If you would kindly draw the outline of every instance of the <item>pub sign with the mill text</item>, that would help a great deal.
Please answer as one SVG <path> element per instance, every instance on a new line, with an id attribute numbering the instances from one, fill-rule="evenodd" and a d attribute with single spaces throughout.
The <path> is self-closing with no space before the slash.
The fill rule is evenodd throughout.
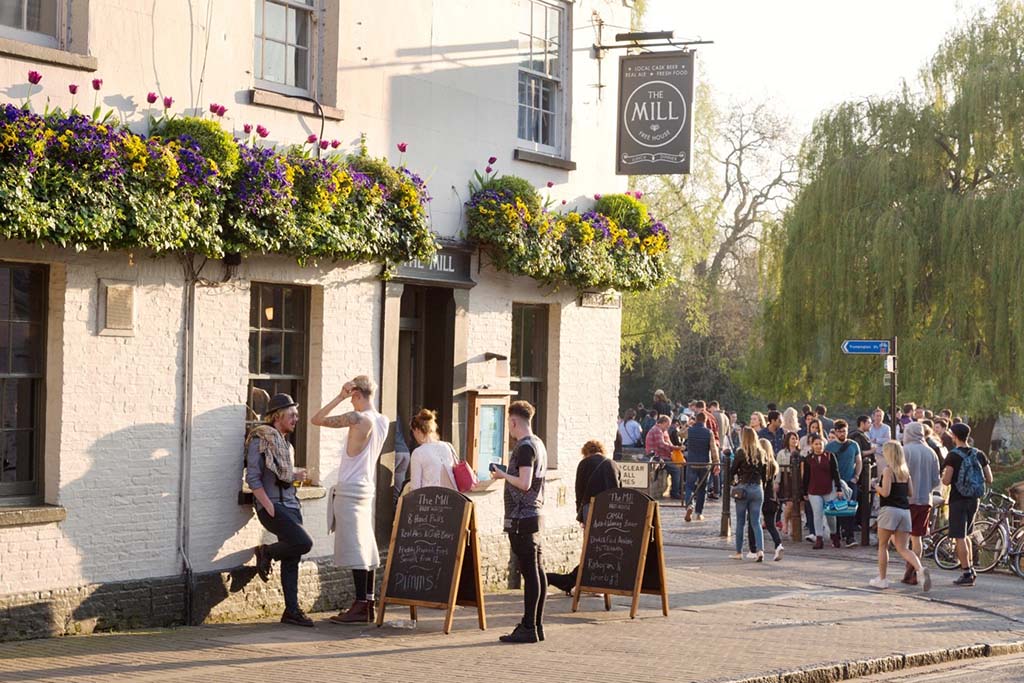
<path id="1" fill-rule="evenodd" d="M 677 51 L 624 56 L 620 58 L 618 127 L 616 171 L 618 175 L 667 174 L 684 174 L 690 172 L 691 160 L 692 114 L 694 85 L 694 53 L 690 51 Z"/>

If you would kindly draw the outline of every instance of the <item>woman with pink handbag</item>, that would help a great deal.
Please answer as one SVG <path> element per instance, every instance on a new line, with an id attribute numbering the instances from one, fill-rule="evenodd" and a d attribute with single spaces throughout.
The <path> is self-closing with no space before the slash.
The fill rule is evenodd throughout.
<path id="1" fill-rule="evenodd" d="M 423 409 L 411 419 L 409 427 L 412 436 L 419 445 L 411 454 L 410 467 L 410 491 L 429 486 L 438 486 L 459 491 L 456 481 L 454 468 L 458 466 L 459 460 L 452 445 L 440 439 L 438 433 L 436 412 L 427 409 Z"/>

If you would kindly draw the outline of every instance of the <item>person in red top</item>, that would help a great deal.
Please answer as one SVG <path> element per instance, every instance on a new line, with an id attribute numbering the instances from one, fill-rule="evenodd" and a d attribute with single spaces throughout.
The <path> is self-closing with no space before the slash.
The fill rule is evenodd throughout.
<path id="1" fill-rule="evenodd" d="M 706 427 L 712 432 L 716 444 L 721 445 L 720 437 L 718 432 L 719 428 L 718 422 L 714 415 L 707 412 L 705 403 L 702 399 L 695 402 L 695 408 L 697 413 L 707 413 Z"/>
<path id="2" fill-rule="evenodd" d="M 674 447 L 670 441 L 668 432 L 672 418 L 666 415 L 662 415 L 657 418 L 656 424 L 648 431 L 645 442 L 645 452 L 666 461 L 671 461 L 671 452 Z"/>

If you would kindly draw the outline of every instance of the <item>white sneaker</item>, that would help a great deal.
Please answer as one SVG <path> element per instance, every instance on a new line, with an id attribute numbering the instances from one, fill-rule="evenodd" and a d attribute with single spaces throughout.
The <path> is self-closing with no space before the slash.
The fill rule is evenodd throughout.
<path id="1" fill-rule="evenodd" d="M 775 548 L 774 555 L 774 561 L 778 562 L 782 559 L 784 550 L 784 546 L 780 545 Z"/>
<path id="2" fill-rule="evenodd" d="M 703 514 L 698 514 L 697 516 L 697 520 L 700 521 L 704 521 L 705 518 Z"/>
<path id="3" fill-rule="evenodd" d="M 813 534 L 809 534 L 805 536 L 805 540 L 809 542 L 815 542 L 817 537 Z"/>
<path id="4" fill-rule="evenodd" d="M 879 577 L 875 577 L 869 581 L 869 585 L 874 588 L 882 590 L 888 589 L 890 584 L 887 579 L 883 579 Z"/>
<path id="5" fill-rule="evenodd" d="M 740 560 L 744 559 L 742 553 L 737 553 L 730 555 L 730 558 L 736 560 Z"/>
<path id="6" fill-rule="evenodd" d="M 749 552 L 745 555 L 746 559 L 757 559 L 758 555 L 758 553 L 754 552 Z"/>

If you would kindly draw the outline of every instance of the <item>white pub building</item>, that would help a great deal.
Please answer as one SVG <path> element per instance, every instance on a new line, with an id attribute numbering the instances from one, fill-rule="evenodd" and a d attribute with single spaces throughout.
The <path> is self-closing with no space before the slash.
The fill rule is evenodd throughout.
<path id="1" fill-rule="evenodd" d="M 601 25 L 629 26 L 632 3 L 615 0 L 237 0 L 158 2 L 112 0 L 10 0 L 0 4 L 0 72 L 6 100 L 19 106 L 29 70 L 44 77 L 32 105 L 72 106 L 67 84 L 82 84 L 77 101 L 92 107 L 91 79 L 102 78 L 99 105 L 122 112 L 143 109 L 147 92 L 173 97 L 175 111 L 202 114 L 212 101 L 228 107 L 221 125 L 240 130 L 243 123 L 263 124 L 278 145 L 300 143 L 313 133 L 354 147 L 364 133 L 370 154 L 398 159 L 397 144 L 406 142 L 405 163 L 428 182 L 430 223 L 444 245 L 431 262 L 400 264 L 393 279 L 383 280 L 382 265 L 322 262 L 301 266 L 290 257 L 245 254 L 238 265 L 211 260 L 193 287 L 179 258 L 127 251 L 83 252 L 0 238 L 0 640 L 141 626 L 224 621 L 281 613 L 279 581 L 255 581 L 253 547 L 269 538 L 239 494 L 245 424 L 261 411 L 254 398 L 283 391 L 296 397 L 303 418 L 295 436 L 296 460 L 311 472 L 299 495 L 314 548 L 301 564 L 300 603 L 308 611 L 335 610 L 351 600 L 351 575 L 332 566 L 325 491 L 337 478 L 341 430 L 317 429 L 307 419 L 354 375 L 369 374 L 380 387 L 375 400 L 394 425 L 378 469 L 377 542 L 386 551 L 393 515 L 394 435 L 421 406 L 438 411 L 442 434 L 464 457 L 480 446 L 466 429 L 479 396 L 521 396 L 538 406 L 535 430 L 549 446 L 544 548 L 549 571 L 574 566 L 581 542 L 573 501 L 574 474 L 583 442 L 595 438 L 613 446 L 618 398 L 620 311 L 614 298 L 587 299 L 571 287 L 554 288 L 497 271 L 464 236 L 468 181 L 494 155 L 496 171 L 523 176 L 558 201 L 585 204 L 594 193 L 623 192 L 627 179 L 615 174 L 617 56 L 593 51 Z M 469 496 L 476 506 L 485 586 L 508 585 L 510 552 L 502 531 L 502 487 L 498 484 Z"/>

